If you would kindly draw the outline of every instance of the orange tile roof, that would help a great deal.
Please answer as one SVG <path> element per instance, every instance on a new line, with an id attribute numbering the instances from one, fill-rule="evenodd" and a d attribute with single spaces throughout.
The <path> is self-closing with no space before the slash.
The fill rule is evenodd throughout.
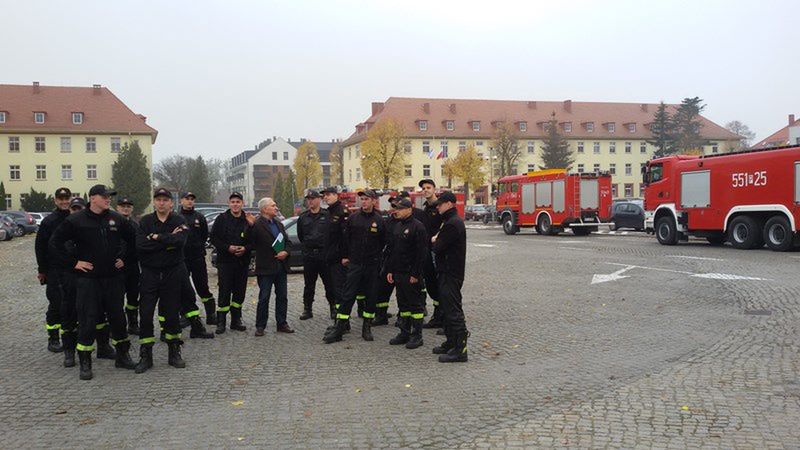
<path id="1" fill-rule="evenodd" d="M 789 128 L 795 126 L 800 126 L 800 118 L 791 124 L 786 126 L 769 136 L 752 146 L 752 148 L 756 148 L 772 146 L 778 146 L 789 145 Z"/>
<path id="2" fill-rule="evenodd" d="M 0 111 L 6 111 L 6 123 L 0 123 L 0 132 L 22 132 L 109 134 L 150 134 L 155 142 L 158 131 L 146 124 L 146 117 L 132 111 L 108 89 L 104 87 L 78 87 L 44 86 L 0 84 Z M 83 112 L 83 124 L 73 124 L 72 112 Z M 44 112 L 46 116 L 43 125 L 34 122 L 34 112 Z"/>
<path id="3" fill-rule="evenodd" d="M 559 123 L 572 122 L 572 132 L 561 132 L 565 137 L 592 139 L 648 139 L 652 136 L 645 125 L 651 123 L 658 104 L 560 101 L 523 101 L 408 98 L 390 97 L 384 104 L 373 103 L 371 116 L 356 127 L 360 127 L 365 123 L 373 124 L 387 117 L 393 117 L 404 124 L 409 137 L 438 139 L 447 138 L 476 138 L 491 139 L 494 131 L 493 121 L 507 120 L 512 123 L 527 122 L 527 132 L 519 132 L 520 138 L 540 138 L 546 135 L 541 124 L 546 123 L 554 112 Z M 739 136 L 701 116 L 700 121 L 704 124 L 700 134 L 707 139 L 738 140 Z M 364 140 L 367 133 L 354 132 L 342 145 L 349 145 Z M 428 120 L 427 131 L 420 131 L 416 124 L 421 120 Z M 454 131 L 447 130 L 445 124 L 449 120 L 454 121 Z M 480 121 L 480 131 L 473 131 L 472 121 Z M 587 131 L 585 123 L 594 123 L 594 132 Z M 615 132 L 608 131 L 607 123 L 615 123 Z M 635 132 L 629 132 L 627 124 L 635 123 Z M 673 114 L 678 105 L 668 105 L 669 112 Z"/>

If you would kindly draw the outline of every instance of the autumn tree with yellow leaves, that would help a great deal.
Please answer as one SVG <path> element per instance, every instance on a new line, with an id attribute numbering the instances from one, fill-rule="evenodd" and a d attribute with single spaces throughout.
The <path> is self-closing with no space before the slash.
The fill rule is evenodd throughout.
<path id="1" fill-rule="evenodd" d="M 485 161 L 471 144 L 469 147 L 462 151 L 454 158 L 449 161 L 454 178 L 458 179 L 463 183 L 464 191 L 464 198 L 469 200 L 469 190 L 470 186 L 478 186 L 483 185 L 486 176 L 484 169 Z"/>
<path id="2" fill-rule="evenodd" d="M 315 144 L 311 142 L 304 142 L 298 149 L 293 165 L 295 177 L 296 192 L 302 192 L 305 196 L 305 191 L 310 188 L 318 186 L 322 180 L 322 168 L 319 155 Z"/>
<path id="3" fill-rule="evenodd" d="M 365 180 L 373 187 L 380 187 L 387 189 L 403 180 L 404 176 L 405 155 L 404 148 L 406 139 L 404 127 L 396 119 L 388 118 L 375 124 L 368 132 L 366 140 L 361 143 L 361 167 Z"/>
<path id="4" fill-rule="evenodd" d="M 333 147 L 330 154 L 330 185 L 339 185 L 344 184 L 342 150 L 341 146 L 337 143 Z"/>

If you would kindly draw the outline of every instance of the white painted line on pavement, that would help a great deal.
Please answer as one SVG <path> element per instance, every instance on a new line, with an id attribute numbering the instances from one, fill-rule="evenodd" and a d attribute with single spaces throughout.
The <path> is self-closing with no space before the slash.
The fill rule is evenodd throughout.
<path id="1" fill-rule="evenodd" d="M 634 268 L 636 266 L 628 266 L 610 274 L 594 274 L 590 285 L 597 284 L 607 282 L 620 280 L 625 278 L 629 278 L 629 276 L 622 276 L 621 274 L 625 272 Z"/>
<path id="2" fill-rule="evenodd" d="M 587 241 L 581 241 L 577 240 L 573 241 L 567 240 L 562 240 L 564 241 L 559 241 L 560 244 L 581 244 L 589 242 Z"/>
<path id="3" fill-rule="evenodd" d="M 721 280 L 733 280 L 768 281 L 773 281 L 770 279 L 729 274 L 713 273 L 698 273 L 668 269 L 642 266 L 634 266 L 627 264 L 615 263 L 607 262 L 606 264 L 625 267 L 638 268 L 647 270 L 660 271 L 687 275 L 699 278 Z"/>
<path id="4" fill-rule="evenodd" d="M 564 246 L 560 246 L 557 248 L 562 249 L 572 250 L 585 251 L 590 251 L 590 249 L 582 248 L 570 247 Z"/>
<path id="5" fill-rule="evenodd" d="M 724 261 L 724 259 L 717 258 L 701 257 L 682 255 L 665 255 L 666 257 L 675 258 L 679 258 L 696 260 L 717 261 Z"/>
<path id="6" fill-rule="evenodd" d="M 691 272 L 681 271 L 669 269 L 660 268 L 656 268 L 643 266 L 632 266 L 628 264 L 615 263 L 607 262 L 607 264 L 618 266 L 639 268 L 642 269 L 658 271 L 662 271 L 671 273 L 675 273 L 689 275 L 693 275 L 696 273 Z"/>
<path id="7" fill-rule="evenodd" d="M 495 245 L 491 244 L 472 244 L 476 247 L 488 248 L 492 248 L 496 247 Z"/>

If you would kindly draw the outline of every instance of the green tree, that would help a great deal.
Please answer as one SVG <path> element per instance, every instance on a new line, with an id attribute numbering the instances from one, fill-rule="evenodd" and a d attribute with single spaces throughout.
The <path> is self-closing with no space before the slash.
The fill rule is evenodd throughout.
<path id="1" fill-rule="evenodd" d="M 274 180 L 274 187 L 273 192 L 271 196 L 273 200 L 277 205 L 279 210 L 283 213 L 284 203 L 284 180 L 281 172 L 278 172 Z"/>
<path id="2" fill-rule="evenodd" d="M 496 123 L 496 128 L 492 142 L 493 150 L 500 168 L 500 177 L 513 174 L 513 169 L 521 155 L 521 150 L 518 144 L 519 138 L 513 123 L 505 119 Z"/>
<path id="3" fill-rule="evenodd" d="M 295 175 L 293 171 L 289 169 L 289 173 L 284 184 L 284 192 L 285 202 L 288 208 L 283 214 L 287 217 L 294 216 L 295 205 L 297 201 L 297 196 Z"/>
<path id="4" fill-rule="evenodd" d="M 199 202 L 212 202 L 212 185 L 209 174 L 209 170 L 202 156 L 198 156 L 196 159 L 190 160 L 189 171 L 186 190 L 191 191 L 195 194 L 196 198 Z"/>
<path id="5" fill-rule="evenodd" d="M 703 146 L 709 142 L 700 135 L 703 125 L 699 117 L 705 106 L 698 96 L 693 98 L 685 98 L 677 110 L 673 117 L 675 136 L 675 152 L 694 152 L 701 151 Z"/>
<path id="6" fill-rule="evenodd" d="M 650 125 L 650 131 L 653 139 L 646 141 L 657 148 L 654 153 L 654 157 L 662 157 L 674 153 L 674 138 L 673 140 L 674 127 L 671 116 L 667 110 L 667 106 L 662 100 L 654 114 L 653 121 Z"/>
<path id="7" fill-rule="evenodd" d="M 22 198 L 21 207 L 24 211 L 33 212 L 38 212 L 49 211 L 53 209 L 54 201 L 52 195 L 48 196 L 47 193 L 35 191 L 32 187 L 29 194 L 26 198 Z"/>
<path id="8" fill-rule="evenodd" d="M 6 203 L 5 199 L 6 197 L 6 193 L 4 185 L 4 183 L 0 181 L 0 211 L 5 211 L 6 209 Z"/>
<path id="9" fill-rule="evenodd" d="M 151 177 L 151 173 L 147 165 L 147 161 L 137 141 L 133 141 L 130 145 L 126 144 L 121 148 L 117 158 L 112 167 L 112 184 L 115 190 L 121 195 L 129 197 L 134 203 L 133 215 L 140 215 L 150 203 L 152 184 Z"/>
<path id="10" fill-rule="evenodd" d="M 296 174 L 296 191 L 303 193 L 308 189 L 319 185 L 322 180 L 322 168 L 319 155 L 315 144 L 307 141 L 302 144 L 298 149 L 293 164 L 294 171 Z"/>
<path id="11" fill-rule="evenodd" d="M 543 168 L 548 169 L 570 169 L 574 161 L 574 157 L 568 143 L 558 131 L 558 123 L 554 111 L 546 126 L 546 136 L 543 143 L 542 154 Z"/>

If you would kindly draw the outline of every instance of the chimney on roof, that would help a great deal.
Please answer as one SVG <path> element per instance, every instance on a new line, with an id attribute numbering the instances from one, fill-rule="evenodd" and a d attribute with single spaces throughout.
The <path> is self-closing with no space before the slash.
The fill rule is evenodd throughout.
<path id="1" fill-rule="evenodd" d="M 382 102 L 372 102 L 371 107 L 373 116 L 383 111 L 384 107 L 384 103 Z"/>
<path id="2" fill-rule="evenodd" d="M 641 111 L 646 112 L 648 112 L 649 107 L 648 104 L 641 104 L 640 107 Z"/>
<path id="3" fill-rule="evenodd" d="M 34 81 L 33 84 L 33 92 L 35 93 L 39 93 L 40 91 L 40 84 L 38 81 Z"/>
<path id="4" fill-rule="evenodd" d="M 101 92 L 101 85 L 99 84 L 93 84 L 93 94 L 95 95 L 99 95 Z"/>
<path id="5" fill-rule="evenodd" d="M 451 103 L 449 106 L 450 113 L 455 114 L 456 112 L 456 105 L 455 103 Z"/>
<path id="6" fill-rule="evenodd" d="M 537 109 L 537 102 L 535 101 L 528 101 L 527 103 L 527 107 L 530 109 Z"/>
<path id="7" fill-rule="evenodd" d="M 423 103 L 422 108 L 425 113 L 430 113 L 430 103 L 426 102 L 427 103 Z"/>
<path id="8" fill-rule="evenodd" d="M 795 115 L 793 114 L 789 114 L 788 119 L 789 126 L 793 125 L 795 121 Z"/>
<path id="9" fill-rule="evenodd" d="M 564 108 L 564 110 L 571 113 L 572 109 L 572 101 L 570 100 L 566 100 L 563 102 Z"/>

